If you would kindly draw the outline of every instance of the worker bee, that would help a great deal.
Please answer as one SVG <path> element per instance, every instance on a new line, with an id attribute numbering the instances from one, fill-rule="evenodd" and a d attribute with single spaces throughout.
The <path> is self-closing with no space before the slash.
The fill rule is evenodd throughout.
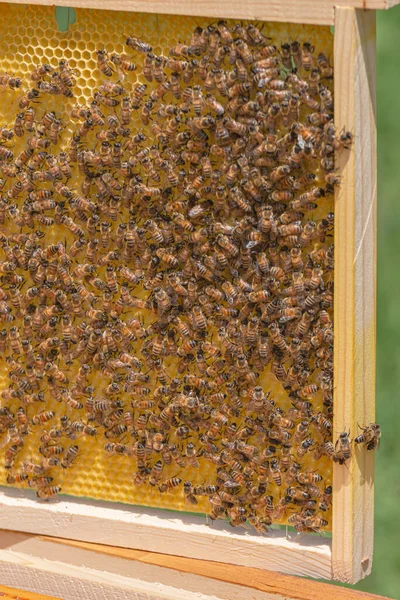
<path id="1" fill-rule="evenodd" d="M 39 499 L 48 499 L 53 498 L 58 495 L 61 491 L 61 486 L 43 486 L 45 487 L 41 487 L 37 490 L 36 494 Z"/>
<path id="2" fill-rule="evenodd" d="M 110 58 L 111 58 L 111 62 L 119 69 L 122 71 L 129 71 L 127 72 L 135 71 L 137 68 L 136 64 L 127 59 L 125 56 L 114 54 L 112 54 Z"/>
<path id="3" fill-rule="evenodd" d="M 340 464 L 344 464 L 351 456 L 350 437 L 349 439 L 350 432 L 342 432 L 339 437 L 335 444 L 335 452 L 332 459 Z"/>
<path id="4" fill-rule="evenodd" d="M 359 427 L 362 429 L 362 433 L 353 440 L 357 444 L 363 444 L 369 450 L 379 449 L 381 434 L 381 430 L 379 425 L 375 423 L 371 423 L 365 427 Z"/>
<path id="5" fill-rule="evenodd" d="M 348 149 L 351 145 L 353 142 L 353 136 L 351 132 L 344 129 L 340 132 L 340 135 L 333 140 L 333 146 L 335 150 L 339 150 L 343 148 Z"/>
<path id="6" fill-rule="evenodd" d="M 7 74 L 3 75 L 0 75 L 0 87 L 8 87 L 12 90 L 14 90 L 20 88 L 22 84 L 22 80 L 21 79 L 14 76 L 12 75 Z"/>
<path id="7" fill-rule="evenodd" d="M 302 485 L 308 485 L 316 483 L 317 483 L 323 480 L 321 475 L 317 473 L 307 472 L 301 472 L 297 474 L 296 478 L 298 483 Z"/>
<path id="8" fill-rule="evenodd" d="M 313 58 L 314 48 L 311 44 L 310 42 L 304 42 L 301 49 L 301 58 L 302 66 L 305 71 L 310 71 L 313 65 Z"/>
<path id="9" fill-rule="evenodd" d="M 78 456 L 79 448 L 75 445 L 70 447 L 65 451 L 65 453 L 61 462 L 61 466 L 65 469 L 71 467 L 73 462 L 75 461 Z"/>
<path id="10" fill-rule="evenodd" d="M 19 484 L 23 484 L 27 482 L 30 476 L 26 473 L 20 472 L 22 473 L 9 474 L 7 477 L 7 483 L 11 485 Z"/>
<path id="11" fill-rule="evenodd" d="M 329 507 L 332 503 L 332 487 L 328 485 L 323 492 L 322 498 L 321 498 L 319 506 L 320 510 L 324 511 L 324 512 L 328 510 Z"/>
<path id="12" fill-rule="evenodd" d="M 321 77 L 325 79 L 332 79 L 333 75 L 333 68 L 330 64 L 328 59 L 323 53 L 319 53 L 317 59 L 317 65 L 320 71 Z"/>
<path id="13" fill-rule="evenodd" d="M 302 441 L 299 445 L 296 450 L 296 453 L 299 458 L 303 458 L 308 451 L 314 446 L 314 440 L 311 438 L 306 438 L 306 439 Z"/>
<path id="14" fill-rule="evenodd" d="M 108 52 L 104 49 L 99 49 L 101 50 L 97 50 L 97 60 L 98 66 L 101 72 L 108 77 L 111 77 L 113 73 L 111 66 L 108 63 Z"/>
<path id="15" fill-rule="evenodd" d="M 47 422 L 54 418 L 55 414 L 53 411 L 44 411 L 32 417 L 31 421 L 32 425 L 39 425 Z"/>
<path id="16" fill-rule="evenodd" d="M 47 458 L 56 456 L 62 454 L 64 451 L 64 447 L 60 445 L 44 445 L 39 447 L 39 451 L 43 456 Z"/>
<path id="17" fill-rule="evenodd" d="M 34 69 L 30 74 L 30 78 L 34 81 L 38 81 L 44 77 L 53 70 L 50 64 L 45 63 Z"/>
<path id="18" fill-rule="evenodd" d="M 161 483 L 158 487 L 158 489 L 160 493 L 164 493 L 169 491 L 172 490 L 178 486 L 179 486 L 182 481 L 179 477 L 173 477 L 171 478 L 166 480 Z"/>
<path id="19" fill-rule="evenodd" d="M 99 92 L 95 92 L 94 97 L 95 100 L 100 104 L 104 106 L 113 108 L 114 107 L 118 106 L 121 102 L 119 100 L 115 98 L 111 98 L 102 94 Z"/>
<path id="20" fill-rule="evenodd" d="M 140 52 L 145 54 L 150 53 L 152 52 L 152 48 L 150 45 L 143 41 L 139 38 L 131 36 L 127 38 L 126 43 L 127 46 L 132 48 Z"/>
<path id="21" fill-rule="evenodd" d="M 194 494 L 193 493 L 193 486 L 191 481 L 185 481 L 183 484 L 183 489 L 185 497 L 185 500 L 190 504 L 195 505 L 199 504 Z"/>

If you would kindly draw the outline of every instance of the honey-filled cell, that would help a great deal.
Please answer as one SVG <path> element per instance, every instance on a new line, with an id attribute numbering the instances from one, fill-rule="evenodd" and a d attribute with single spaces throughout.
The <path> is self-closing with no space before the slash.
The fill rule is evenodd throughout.
<path id="1" fill-rule="evenodd" d="M 59 33 L 51 7 L 0 5 L 1 95 L 0 306 L 1 332 L 0 484 L 36 489 L 38 501 L 61 494 L 202 513 L 267 532 L 271 523 L 288 523 L 305 532 L 330 529 L 332 461 L 346 462 L 348 437 L 333 441 L 333 188 L 340 183 L 334 172 L 334 151 L 349 152 L 352 135 L 333 127 L 333 37 L 329 28 L 272 23 L 221 21 L 201 18 L 78 10 L 76 23 Z"/>

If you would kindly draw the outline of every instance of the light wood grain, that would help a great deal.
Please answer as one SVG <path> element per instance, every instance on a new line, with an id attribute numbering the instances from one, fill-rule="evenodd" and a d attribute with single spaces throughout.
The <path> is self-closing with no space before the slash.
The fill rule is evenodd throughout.
<path id="1" fill-rule="evenodd" d="M 180 571 L 186 573 L 191 573 L 273 594 L 277 594 L 281 597 L 293 600 L 342 600 L 383 600 L 384 597 L 339 587 L 265 570 L 237 566 L 209 561 L 193 559 L 108 546 L 41 536 L 36 536 L 42 540 L 57 543 L 106 555 L 158 566 Z"/>
<path id="2" fill-rule="evenodd" d="M 338 130 L 344 126 L 353 133 L 354 141 L 352 152 L 338 152 L 337 167 L 342 180 L 335 199 L 335 286 L 334 407 L 334 434 L 350 429 L 353 439 L 360 433 L 359 425 L 364 425 L 374 421 L 375 409 L 375 363 L 376 331 L 375 318 L 376 294 L 376 127 L 375 104 L 375 13 L 338 7 L 335 19 L 335 120 Z M 357 447 L 348 467 L 335 464 L 333 479 L 333 574 L 335 579 L 353 583 L 369 574 L 372 566 L 374 501 L 373 477 L 374 453 Z"/>
<path id="3" fill-rule="evenodd" d="M 240 567 L 208 561 L 204 561 L 141 551 L 137 551 L 7 531 L 0 531 L 0 581 L 33 591 L 46 593 L 68 600 L 172 600 L 322 600 L 386 600 L 380 597 L 316 582 L 253 568 Z"/>
<path id="4" fill-rule="evenodd" d="M 280 589 L 271 587 L 272 591 L 262 591 L 250 586 L 237 584 L 230 581 L 216 578 L 209 578 L 204 575 L 157 565 L 150 562 L 142 562 L 115 555 L 101 553 L 47 539 L 15 532 L 1 531 L 0 536 L 0 581 L 8 585 L 12 584 L 24 589 L 43 592 L 68 600 L 140 600 L 297 600 L 297 596 L 282 595 Z"/>
<path id="5" fill-rule="evenodd" d="M 28 552 L 25 543 L 19 544 L 26 551 L 13 547 L 9 550 L 0 550 L 0 580 L 36 592 L 43 592 L 64 600 L 253 600 L 246 592 L 242 597 L 238 595 L 239 587 L 188 574 L 184 576 L 172 570 L 114 559 L 109 559 L 109 565 L 97 560 L 98 565 L 94 563 L 98 556 L 87 552 L 74 549 L 74 555 L 63 552 L 57 558 L 57 552 L 52 553 L 53 543 L 47 548 L 40 547 L 39 553 L 31 548 Z M 255 593 L 254 600 L 273 600 L 264 594 Z M 26 600 L 37 600 L 33 597 Z M 212 582 L 207 586 L 208 581 Z"/>
<path id="6" fill-rule="evenodd" d="M 384 9 L 400 2 L 400 0 L 244 0 L 186 0 L 180 3 L 169 0 L 27 0 L 12 0 L 12 3 L 66 6 L 78 8 L 90 8 L 125 11 L 142 12 L 223 18 L 249 19 L 263 21 L 273 21 L 327 25 L 334 25 L 334 10 L 337 5 L 342 6 L 366 9 Z"/>
<path id="7" fill-rule="evenodd" d="M 291 533 L 286 537 L 284 531 L 276 531 L 265 537 L 244 529 L 234 528 L 221 521 L 208 524 L 204 517 L 187 514 L 120 504 L 60 496 L 57 500 L 38 504 L 34 494 L 24 490 L 2 489 L 0 493 L 0 528 L 21 531 L 150 551 L 160 551 L 166 554 L 178 555 L 269 569 L 292 574 L 327 579 L 331 579 L 331 539 L 320 536 L 301 536 Z"/>
<path id="8" fill-rule="evenodd" d="M 18 589 L 0 585 L 0 596 L 1 600 L 54 600 L 54 596 L 47 596 Z"/>

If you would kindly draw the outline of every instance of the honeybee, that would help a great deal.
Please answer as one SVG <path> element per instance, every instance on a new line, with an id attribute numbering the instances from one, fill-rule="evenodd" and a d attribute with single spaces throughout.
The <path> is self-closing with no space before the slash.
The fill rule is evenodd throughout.
<path id="1" fill-rule="evenodd" d="M 338 150 L 343 148 L 347 149 L 352 145 L 353 141 L 353 136 L 351 132 L 344 129 L 340 132 L 340 133 L 339 137 L 335 138 L 333 142 L 333 146 L 335 150 Z"/>
<path id="2" fill-rule="evenodd" d="M 21 110 L 28 108 L 31 102 L 35 100 L 39 95 L 39 90 L 35 88 L 33 88 L 19 100 L 19 104 L 18 105 Z"/>
<path id="3" fill-rule="evenodd" d="M 125 57 L 121 55 L 113 54 L 112 54 L 110 58 L 111 58 L 111 62 L 118 68 L 122 71 L 135 71 L 137 68 L 136 64 L 130 61 Z"/>
<path id="4" fill-rule="evenodd" d="M 39 450 L 40 454 L 41 454 L 47 458 L 54 457 L 63 453 L 64 451 L 64 447 L 60 445 L 44 445 L 39 447 Z"/>
<path id="5" fill-rule="evenodd" d="M 273 458 L 270 463 L 271 476 L 275 484 L 280 487 L 282 484 L 282 475 L 277 458 Z"/>
<path id="6" fill-rule="evenodd" d="M 320 510 L 324 511 L 324 512 L 328 510 L 329 507 L 332 503 L 332 488 L 333 487 L 330 486 L 326 487 L 323 493 L 319 506 Z"/>
<path id="7" fill-rule="evenodd" d="M 335 452 L 333 456 L 333 460 L 341 465 L 345 463 L 351 456 L 350 437 L 349 439 L 350 432 L 342 432 L 339 437 L 335 444 Z"/>
<path id="8" fill-rule="evenodd" d="M 381 434 L 381 430 L 379 425 L 375 423 L 371 423 L 365 427 L 360 427 L 363 433 L 356 437 L 353 441 L 357 444 L 363 444 L 368 450 L 372 450 L 379 449 Z"/>
<path id="9" fill-rule="evenodd" d="M 297 474 L 296 478 L 298 483 L 302 485 L 307 485 L 317 483 L 323 480 L 321 475 L 317 473 L 307 472 L 301 472 Z"/>
<path id="10" fill-rule="evenodd" d="M 111 98 L 107 96 L 105 96 L 99 92 L 95 92 L 94 97 L 94 98 L 98 103 L 103 105 L 107 107 L 114 107 L 119 106 L 120 102 L 119 100 L 115 98 Z"/>
<path id="11" fill-rule="evenodd" d="M 303 523 L 306 528 L 317 533 L 321 530 L 321 528 L 326 526 L 328 525 L 328 521 L 327 520 L 320 517 L 319 517 L 312 516 L 305 518 Z"/>
<path id="12" fill-rule="evenodd" d="M 79 451 L 79 447 L 75 445 L 70 447 L 66 450 L 66 451 L 61 462 L 61 466 L 65 469 L 71 467 L 73 462 L 75 461 L 78 456 Z"/>
<path id="13" fill-rule="evenodd" d="M 195 505 L 199 504 L 195 496 L 192 491 L 193 490 L 193 486 L 191 481 L 185 481 L 183 484 L 183 488 L 185 496 L 185 500 L 190 504 Z"/>
<path id="14" fill-rule="evenodd" d="M 302 66 L 305 71 L 310 71 L 313 65 L 313 59 L 314 47 L 309 43 L 311 42 L 304 42 L 301 49 L 301 56 Z"/>
<path id="15" fill-rule="evenodd" d="M 4 75 L 0 75 L 0 87 L 8 87 L 13 90 L 20 88 L 22 84 L 22 80 L 21 79 L 14 76 L 12 75 L 6 74 Z"/>
<path id="16" fill-rule="evenodd" d="M 173 477 L 162 482 L 158 487 L 158 489 L 160 493 L 164 493 L 169 491 L 175 488 L 181 484 L 182 480 L 178 477 Z"/>
<path id="17" fill-rule="evenodd" d="M 50 64 L 44 63 L 35 69 L 30 73 L 30 77 L 33 81 L 37 81 L 41 79 L 53 70 Z"/>
<path id="18" fill-rule="evenodd" d="M 33 417 L 32 417 L 31 421 L 32 425 L 39 425 L 47 422 L 54 418 L 55 414 L 53 411 L 44 411 L 40 413 L 39 413 Z"/>
<path id="19" fill-rule="evenodd" d="M 131 36 L 127 38 L 126 43 L 127 46 L 132 48 L 140 52 L 145 54 L 150 53 L 152 52 L 152 48 L 148 43 L 144 42 L 139 38 Z"/>
<path id="20" fill-rule="evenodd" d="M 9 474 L 7 477 L 7 483 L 11 485 L 20 484 L 22 484 L 26 483 L 30 476 L 26 473 L 16 473 L 14 474 Z"/>
<path id="21" fill-rule="evenodd" d="M 44 486 L 46 487 L 41 487 L 37 490 L 36 494 L 38 498 L 43 499 L 49 499 L 54 497 L 58 495 L 61 491 L 61 486 Z"/>
<path id="22" fill-rule="evenodd" d="M 296 453 L 299 458 L 301 458 L 314 446 L 314 442 L 313 438 L 306 438 L 306 439 L 302 441 L 296 449 Z"/>
<path id="23" fill-rule="evenodd" d="M 320 71 L 321 75 L 322 78 L 327 79 L 331 79 L 333 76 L 333 68 L 330 64 L 328 59 L 323 53 L 319 53 L 317 59 L 317 65 Z"/>

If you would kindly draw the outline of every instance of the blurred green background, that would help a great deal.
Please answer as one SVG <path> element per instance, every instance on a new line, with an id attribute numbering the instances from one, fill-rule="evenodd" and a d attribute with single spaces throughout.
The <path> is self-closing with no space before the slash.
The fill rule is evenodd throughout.
<path id="1" fill-rule="evenodd" d="M 389 11 L 377 11 L 377 105 L 378 149 L 378 301 L 377 325 L 377 420 L 382 426 L 382 448 L 376 453 L 375 540 L 374 562 L 371 576 L 354 587 L 361 590 L 388 596 L 398 600 L 400 597 L 400 373 L 400 5 Z"/>

